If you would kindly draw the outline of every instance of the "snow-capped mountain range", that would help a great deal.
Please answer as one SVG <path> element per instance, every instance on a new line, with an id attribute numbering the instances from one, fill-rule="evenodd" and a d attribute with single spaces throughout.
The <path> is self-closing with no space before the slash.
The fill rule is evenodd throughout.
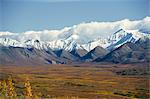
<path id="1" fill-rule="evenodd" d="M 70 52 L 75 49 L 83 49 L 89 51 L 93 49 L 97 46 L 100 46 L 108 50 L 112 50 L 119 47 L 127 42 L 131 42 L 135 43 L 137 41 L 141 38 L 145 38 L 146 37 L 150 38 L 150 17 L 147 17 L 142 20 L 135 21 L 131 21 L 127 19 L 115 22 L 99 22 L 83 23 L 69 27 L 67 27 L 61 30 L 54 30 L 34 31 L 29 31 L 22 33 L 1 32 L 0 33 L 0 45 L 6 46 L 21 47 L 30 48 L 34 47 L 41 50 L 45 50 L 50 49 L 55 50 L 62 49 L 66 50 Z"/>

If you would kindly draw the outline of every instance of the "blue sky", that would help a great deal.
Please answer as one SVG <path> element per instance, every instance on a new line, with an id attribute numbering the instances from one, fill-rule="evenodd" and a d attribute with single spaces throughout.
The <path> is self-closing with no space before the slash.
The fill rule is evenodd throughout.
<path id="1" fill-rule="evenodd" d="M 133 20 L 142 19 L 146 16 L 150 16 L 150 7 L 149 9 L 150 4 L 150 0 L 0 0 L 0 31 L 21 32 L 32 30 L 39 31 L 37 30 L 54 29 L 62 29 L 63 27 L 70 26 L 84 22 L 99 21 L 115 21 L 127 18 Z"/>

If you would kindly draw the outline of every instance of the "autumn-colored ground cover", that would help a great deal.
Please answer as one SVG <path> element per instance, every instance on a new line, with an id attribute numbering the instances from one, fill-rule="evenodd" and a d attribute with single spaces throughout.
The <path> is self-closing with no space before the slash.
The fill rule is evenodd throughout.
<path id="1" fill-rule="evenodd" d="M 31 86 L 32 94 L 34 96 L 42 98 L 71 99 L 78 99 L 82 98 L 89 99 L 118 99 L 139 98 L 149 98 L 150 94 L 149 89 L 149 79 L 148 74 L 136 75 L 138 74 L 132 75 L 120 75 L 119 76 L 118 71 L 141 68 L 139 69 L 148 67 L 149 66 L 145 66 L 141 67 L 143 65 L 130 64 L 126 65 L 114 64 L 80 64 L 72 65 L 60 65 L 38 66 L 0 66 L 0 82 L 2 82 L 7 79 L 11 76 L 15 92 L 17 95 L 17 97 L 25 96 L 26 95 L 27 87 L 26 89 L 25 83 L 30 83 L 26 85 Z M 2 87 L 1 90 L 2 92 Z"/>

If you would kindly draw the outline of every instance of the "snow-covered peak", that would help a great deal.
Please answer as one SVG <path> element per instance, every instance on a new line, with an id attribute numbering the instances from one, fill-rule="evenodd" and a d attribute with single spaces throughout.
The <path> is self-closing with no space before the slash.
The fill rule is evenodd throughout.
<path id="1" fill-rule="evenodd" d="M 101 38 L 93 40 L 90 42 L 86 44 L 81 45 L 88 51 L 89 51 L 95 48 L 96 46 L 100 46 L 109 50 L 112 50 L 122 45 L 127 42 L 135 42 L 141 38 L 145 38 L 144 37 L 150 38 L 150 34 L 147 34 L 139 32 L 139 30 L 127 30 L 120 28 L 122 29 L 117 30 L 116 32 L 112 33 L 112 35 L 105 39 Z"/>
<path id="2" fill-rule="evenodd" d="M 28 47 L 34 47 L 40 50 L 47 50 L 49 47 L 47 43 L 48 42 L 44 42 L 37 39 L 28 39 L 30 40 L 26 40 L 24 43 L 25 46 Z"/>
<path id="3" fill-rule="evenodd" d="M 137 30 L 127 30 L 121 29 L 117 31 L 118 32 L 113 33 L 113 36 L 112 34 L 108 40 L 109 42 L 108 46 L 109 45 L 107 48 L 108 50 L 112 50 L 119 47 L 124 44 L 128 42 L 133 42 L 134 43 L 140 39 L 141 38 L 145 36 L 147 34 L 142 33 Z"/>
<path id="4" fill-rule="evenodd" d="M 112 48 L 112 46 L 118 47 L 119 46 L 124 43 L 129 41 L 136 42 L 139 38 L 146 37 L 150 37 L 150 17 L 147 17 L 142 20 L 136 20 L 132 21 L 128 19 L 120 20 L 122 21 L 110 22 L 97 22 L 81 23 L 77 25 L 74 25 L 70 27 L 66 27 L 60 30 L 53 30 L 33 31 L 29 31 L 21 33 L 20 33 L 0 32 L 0 38 L 4 38 L 11 39 L 7 41 L 1 39 L 0 44 L 4 45 L 17 46 L 31 47 L 35 47 L 39 49 L 44 49 L 48 48 L 57 49 L 65 49 L 70 51 L 74 49 L 85 49 L 89 51 L 97 46 L 101 46 L 104 48 Z"/>
<path id="5" fill-rule="evenodd" d="M 110 36 L 109 40 L 112 44 L 119 40 L 127 35 L 127 32 L 125 30 L 121 29 L 119 29 L 119 30 L 115 32 Z"/>
<path id="6" fill-rule="evenodd" d="M 44 42 L 48 42 L 61 39 L 65 39 L 71 36 L 72 35 L 78 35 L 79 39 L 78 38 L 78 43 L 83 44 L 85 44 L 94 39 L 98 39 L 100 37 L 105 39 L 112 35 L 112 34 L 121 28 L 125 30 L 138 30 L 141 32 L 149 34 L 150 32 L 150 17 L 148 16 L 141 20 L 136 20 L 132 21 L 128 19 L 120 20 L 121 21 L 109 22 L 96 22 L 82 23 L 75 25 L 74 25 L 70 27 L 64 27 L 63 29 L 57 30 L 52 30 L 34 31 L 29 31 L 21 33 L 0 32 L 0 37 L 4 37 L 14 39 L 22 42 L 23 41 L 30 39 L 38 39 Z"/>
<path id="7" fill-rule="evenodd" d="M 64 48 L 66 44 L 64 40 L 53 40 L 55 41 L 47 42 L 47 43 L 50 48 L 54 50 L 64 49 L 62 48 Z"/>
<path id="8" fill-rule="evenodd" d="M 94 40 L 93 40 L 86 44 L 81 45 L 85 48 L 83 49 L 87 49 L 85 50 L 89 51 L 93 49 L 98 46 L 100 46 L 104 48 L 107 48 L 108 46 L 108 40 L 106 39 L 99 38 Z"/>
<path id="9" fill-rule="evenodd" d="M 7 46 L 21 47 L 25 47 L 23 46 L 25 45 L 20 42 L 16 40 L 8 38 L 0 38 L 0 45 Z"/>
<path id="10" fill-rule="evenodd" d="M 144 36 L 145 36 L 149 37 L 150 35 L 149 34 L 140 32 L 138 29 L 134 30 L 132 30 L 120 29 L 114 33 L 113 34 L 112 36 L 111 34 L 110 40 L 114 41 L 117 40 L 121 39 L 126 36 L 130 34 L 131 34 L 134 39 L 138 39 Z"/>
<path id="11" fill-rule="evenodd" d="M 105 39 L 103 38 L 98 38 L 91 41 L 85 44 L 82 44 L 78 42 L 80 40 L 80 36 L 76 34 L 73 34 L 69 36 L 65 39 L 61 39 L 55 40 L 48 42 L 44 42 L 38 39 L 29 39 L 21 42 L 13 39 L 7 38 L 0 38 L 0 44 L 6 46 L 24 47 L 34 47 L 41 50 L 43 49 L 48 50 L 46 49 L 50 48 L 54 50 L 63 49 L 70 51 L 74 50 L 75 49 L 84 49 L 88 51 L 92 50 L 93 49 L 97 46 L 102 46 L 100 47 L 106 48 L 110 50 L 118 47 L 127 42 L 135 42 L 141 38 L 148 37 L 150 38 L 150 34 L 142 33 L 138 31 L 140 30 L 130 30 L 120 29 L 113 33 L 112 34 L 112 35 Z"/>
<path id="12" fill-rule="evenodd" d="M 48 41 L 49 46 L 53 49 L 64 49 L 68 51 L 71 51 L 75 49 L 82 49 L 82 46 L 81 45 L 77 43 L 77 41 L 79 38 L 79 36 L 75 34 L 71 35 L 67 38 L 65 39 L 56 40 L 49 42 Z"/>

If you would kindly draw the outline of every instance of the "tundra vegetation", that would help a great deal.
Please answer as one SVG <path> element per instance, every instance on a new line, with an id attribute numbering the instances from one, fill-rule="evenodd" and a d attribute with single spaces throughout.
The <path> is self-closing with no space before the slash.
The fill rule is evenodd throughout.
<path id="1" fill-rule="evenodd" d="M 77 65 L 62 65 L 40 66 L 1 66 L 0 69 L 1 73 L 0 74 L 0 99 L 41 99 L 45 98 L 52 99 L 130 99 L 134 98 L 147 99 L 150 97 L 149 82 L 149 67 L 146 63 L 143 67 L 143 64 L 128 64 L 124 65 L 116 64 L 79 64 L 81 65 L 75 64 Z"/>

